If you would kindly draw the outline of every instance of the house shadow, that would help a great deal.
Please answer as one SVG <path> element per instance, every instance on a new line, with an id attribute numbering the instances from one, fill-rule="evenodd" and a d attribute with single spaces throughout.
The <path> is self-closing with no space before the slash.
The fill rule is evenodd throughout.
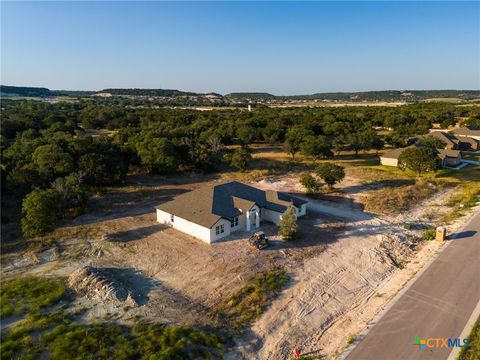
<path id="1" fill-rule="evenodd" d="M 273 223 L 266 221 L 262 221 L 259 228 L 254 228 L 250 231 L 242 230 L 233 232 L 233 233 L 217 242 L 212 243 L 211 246 L 215 246 L 216 243 L 234 241 L 243 241 L 248 242 L 250 237 L 256 232 L 262 231 L 269 240 L 269 246 L 262 251 L 268 252 L 271 251 L 275 252 L 284 249 L 293 249 L 312 248 L 316 247 L 323 250 L 327 245 L 337 241 L 339 231 L 343 229 L 343 224 L 332 222 L 331 225 L 325 228 L 316 227 L 321 224 L 329 224 L 328 220 L 319 222 L 319 218 L 307 218 L 303 217 L 298 220 L 299 227 L 297 239 L 290 241 L 285 241 L 278 238 L 279 227 Z"/>
<path id="2" fill-rule="evenodd" d="M 110 192 L 100 198 L 91 200 L 89 204 L 90 208 L 95 210 L 79 216 L 64 225 L 67 226 L 73 226 L 93 224 L 105 221 L 118 219 L 126 217 L 137 216 L 155 212 L 155 206 L 168 201 L 175 199 L 175 197 L 189 191 L 185 189 L 173 188 L 162 189 L 146 188 L 134 191 L 123 191 L 120 189 Z"/>
<path id="3" fill-rule="evenodd" d="M 155 233 L 157 233 L 167 229 L 167 226 L 160 224 L 155 224 L 148 226 L 122 231 L 116 232 L 108 235 L 107 240 L 112 242 L 119 243 L 124 243 L 139 240 L 147 237 Z"/>
<path id="4" fill-rule="evenodd" d="M 339 220 L 353 222 L 370 220 L 377 216 L 371 213 L 365 212 L 363 204 L 345 196 L 337 192 L 325 193 L 319 193 L 308 196 L 302 193 L 288 192 L 290 194 L 305 200 L 308 201 L 307 208 L 307 213 L 315 214 L 319 218 L 327 220 Z"/>
<path id="5" fill-rule="evenodd" d="M 218 179 L 221 177 L 215 173 L 206 174 L 192 173 L 181 173 L 183 174 L 171 175 L 160 175 L 152 174 L 144 175 L 146 174 L 138 175 L 129 175 L 126 180 L 126 184 L 129 185 L 150 187 L 163 186 L 177 186 L 181 185 L 198 184 L 213 181 Z"/>
<path id="6" fill-rule="evenodd" d="M 317 248 L 320 250 L 325 250 L 328 245 L 338 241 L 339 234 L 344 228 L 343 224 L 326 222 L 321 222 L 326 224 L 329 226 L 324 228 L 319 228 L 318 219 L 302 218 L 298 220 L 298 230 L 297 237 L 294 241 L 274 240 L 270 241 L 273 249 L 281 250 L 282 249 L 298 249 Z"/>
<path id="7" fill-rule="evenodd" d="M 469 231 L 465 231 L 457 233 L 452 234 L 447 237 L 447 240 L 454 240 L 472 237 L 478 232 L 474 230 L 467 230 Z"/>

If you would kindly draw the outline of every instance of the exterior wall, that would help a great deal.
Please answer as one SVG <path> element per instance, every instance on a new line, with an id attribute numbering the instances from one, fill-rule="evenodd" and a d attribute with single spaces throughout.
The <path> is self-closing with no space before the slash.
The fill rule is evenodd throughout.
<path id="1" fill-rule="evenodd" d="M 210 230 L 210 239 L 211 239 L 210 243 L 217 241 L 221 239 L 230 235 L 231 233 L 231 228 L 230 221 L 222 218 L 218 222 L 214 224 Z M 224 226 L 224 233 L 222 234 L 216 235 L 216 227 L 220 225 L 223 224 Z"/>
<path id="2" fill-rule="evenodd" d="M 382 165 L 391 166 L 395 166 L 395 168 L 398 164 L 398 159 L 390 158 L 380 157 L 380 161 Z"/>
<path id="3" fill-rule="evenodd" d="M 177 216 L 174 216 L 174 222 L 171 221 L 171 214 L 158 209 L 156 209 L 157 221 L 162 224 L 172 227 L 178 230 L 201 240 L 207 243 L 212 243 L 228 236 L 233 232 L 246 229 L 246 214 L 240 215 L 238 226 L 232 228 L 231 225 L 230 220 L 222 218 L 210 228 L 207 228 Z M 260 221 L 266 220 L 279 225 L 282 213 L 262 208 L 262 209 L 255 205 L 250 209 L 251 213 L 250 219 L 251 225 L 251 231 L 255 231 L 256 227 L 255 216 L 255 211 L 258 211 L 260 215 Z M 303 204 L 300 208 L 296 208 L 296 213 L 297 217 L 305 216 L 306 212 L 306 204 Z M 216 232 L 216 227 L 222 224 L 224 225 L 224 233 L 217 235 Z"/>
<path id="4" fill-rule="evenodd" d="M 280 219 L 282 214 L 278 212 L 266 209 L 262 209 L 262 220 L 269 221 L 274 223 L 277 225 L 281 224 L 280 223 Z"/>
<path id="5" fill-rule="evenodd" d="M 262 220 L 264 220 L 269 221 L 275 223 L 276 225 L 280 225 L 280 221 L 281 219 L 282 213 L 266 209 L 262 209 L 262 215 L 263 213 Z M 307 204 L 303 204 L 300 208 L 295 207 L 296 211 L 296 215 L 297 217 L 301 217 L 306 215 L 306 212 Z"/>
<path id="6" fill-rule="evenodd" d="M 182 232 L 186 233 L 207 243 L 211 243 L 211 229 L 202 226 L 181 218 L 177 216 L 174 217 L 174 223 L 171 222 L 171 214 L 158 209 L 156 210 L 157 216 L 157 221 L 162 224 L 172 227 Z M 228 231 L 225 227 L 225 232 L 230 231 L 230 224 L 228 224 Z"/>
<path id="7" fill-rule="evenodd" d="M 242 214 L 238 216 L 239 220 L 238 222 L 238 226 L 234 227 L 231 228 L 231 233 L 232 233 L 239 230 L 244 230 L 246 227 L 246 215 L 244 214 Z"/>
<path id="8" fill-rule="evenodd" d="M 460 156 L 459 156 L 455 158 L 451 157 L 446 157 L 443 162 L 443 166 L 446 166 L 453 167 L 457 166 L 460 162 L 461 161 Z"/>
<path id="9" fill-rule="evenodd" d="M 303 204 L 302 206 L 301 204 L 301 207 L 297 209 L 297 217 L 301 217 L 306 215 L 306 212 L 307 204 Z"/>

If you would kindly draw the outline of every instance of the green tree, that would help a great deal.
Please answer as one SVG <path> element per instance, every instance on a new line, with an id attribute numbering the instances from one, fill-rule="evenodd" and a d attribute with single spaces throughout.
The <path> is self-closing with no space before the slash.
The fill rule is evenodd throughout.
<path id="1" fill-rule="evenodd" d="M 343 149 L 344 149 L 345 141 L 343 136 L 342 135 L 338 135 L 340 136 L 335 137 L 333 141 L 333 148 L 335 152 L 336 152 L 338 156 Z"/>
<path id="2" fill-rule="evenodd" d="M 385 142 L 395 148 L 403 147 L 406 146 L 406 143 L 402 136 L 399 133 L 395 132 L 394 133 L 386 135 L 385 138 Z"/>
<path id="3" fill-rule="evenodd" d="M 77 173 L 73 173 L 63 178 L 57 178 L 52 186 L 55 190 L 59 192 L 61 199 L 59 206 L 63 209 L 75 209 L 77 213 L 84 210 L 87 202 L 88 196 L 81 175 Z"/>
<path id="4" fill-rule="evenodd" d="M 302 186 L 304 186 L 305 190 L 306 190 L 306 194 L 311 194 L 316 193 L 319 189 L 319 185 L 317 179 L 309 173 L 306 173 L 301 175 L 299 181 Z"/>
<path id="5" fill-rule="evenodd" d="M 97 153 L 89 153 L 84 155 L 80 156 L 78 163 L 78 168 L 83 174 L 86 183 L 90 185 L 100 186 L 107 185 L 112 185 L 124 182 L 126 172 L 126 168 L 121 159 L 117 156 L 109 156 Z"/>
<path id="6" fill-rule="evenodd" d="M 287 131 L 285 139 L 286 139 L 285 146 L 287 152 L 291 154 L 293 161 L 295 158 L 295 156 L 300 150 L 301 145 L 306 137 L 313 134 L 313 132 L 300 127 L 293 127 Z"/>
<path id="7" fill-rule="evenodd" d="M 232 155 L 230 160 L 230 164 L 237 169 L 243 172 L 247 170 L 250 160 L 251 162 L 252 157 L 248 148 L 241 147 L 237 149 L 236 149 L 234 153 Z"/>
<path id="8" fill-rule="evenodd" d="M 440 114 L 437 118 L 437 123 L 438 121 L 441 125 L 441 127 L 446 129 L 447 128 L 456 124 L 456 120 L 454 112 L 452 110 L 448 110 L 441 113 Z"/>
<path id="9" fill-rule="evenodd" d="M 34 163 L 39 174 L 48 182 L 58 177 L 67 175 L 74 170 L 75 164 L 70 154 L 63 151 L 63 150 L 60 146 L 53 144 L 49 144 L 47 145 L 39 146 L 34 152 L 32 156 L 33 163 Z"/>
<path id="10" fill-rule="evenodd" d="M 347 139 L 348 142 L 351 148 L 351 149 L 355 151 L 355 157 L 358 157 L 358 152 L 364 148 L 364 140 L 360 133 L 355 132 L 355 133 L 348 134 Z"/>
<path id="11" fill-rule="evenodd" d="M 400 155 L 398 159 L 398 167 L 402 170 L 409 169 L 415 172 L 418 178 L 422 172 L 436 171 L 438 165 L 438 159 L 436 150 L 429 147 L 412 147 L 404 150 Z"/>
<path id="12" fill-rule="evenodd" d="M 324 163 L 318 165 L 316 172 L 317 176 L 323 180 L 327 184 L 330 189 L 332 189 L 334 185 L 342 180 L 345 176 L 344 168 L 342 166 L 332 163 L 328 162 Z"/>
<path id="13" fill-rule="evenodd" d="M 322 136 L 317 136 L 309 135 L 303 141 L 300 146 L 301 151 L 304 156 L 311 157 L 315 163 L 318 159 L 323 158 L 332 157 L 333 153 L 330 149 L 326 137 Z"/>
<path id="14" fill-rule="evenodd" d="M 53 189 L 48 189 L 44 190 L 35 190 L 28 194 L 24 199 L 22 205 L 23 218 L 21 220 L 22 231 L 25 237 L 34 237 L 43 235 L 53 230 L 61 218 L 59 204 L 61 200 L 61 196 L 59 192 Z"/>
<path id="15" fill-rule="evenodd" d="M 442 140 L 434 136 L 430 135 L 425 135 L 427 136 L 422 136 L 417 142 L 418 144 L 423 146 L 428 147 L 435 149 L 445 149 L 445 148 L 447 144 Z"/>
<path id="16" fill-rule="evenodd" d="M 295 240 L 297 237 L 298 226 L 295 212 L 295 208 L 293 206 L 289 206 L 287 210 L 283 213 L 280 222 L 280 227 L 279 232 L 283 240 L 288 241 Z"/>
<path id="17" fill-rule="evenodd" d="M 252 143 L 255 138 L 256 134 L 256 129 L 251 126 L 247 125 L 242 125 L 241 127 L 237 128 L 237 136 L 240 141 L 242 146 L 245 147 Z"/>
<path id="18" fill-rule="evenodd" d="M 142 165 L 148 172 L 159 173 L 168 173 L 176 170 L 179 159 L 177 159 L 177 155 L 174 146 L 170 140 L 166 138 L 160 138 L 156 137 L 152 134 L 149 134 L 141 141 L 136 144 L 136 150 Z"/>
<path id="19" fill-rule="evenodd" d="M 34 186 L 40 186 L 42 183 L 42 179 L 33 163 L 29 163 L 25 165 L 17 167 L 11 170 L 7 177 L 7 181 L 11 186 L 12 190 L 16 193 L 22 196 L 32 191 Z"/>

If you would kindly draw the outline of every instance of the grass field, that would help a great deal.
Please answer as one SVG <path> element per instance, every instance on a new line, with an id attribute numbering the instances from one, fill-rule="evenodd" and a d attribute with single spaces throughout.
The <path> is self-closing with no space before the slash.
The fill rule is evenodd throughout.
<path id="1" fill-rule="evenodd" d="M 138 323 L 132 326 L 126 326 L 108 322 L 103 322 L 87 325 L 78 321 L 78 314 L 68 308 L 72 298 L 67 293 L 63 279 L 31 277 L 5 281 L 1 283 L 1 324 L 9 323 L 12 325 L 2 328 L 0 349 L 3 359 L 28 359 L 47 358 L 55 360 L 74 359 L 191 359 L 203 358 L 221 359 L 223 343 L 221 339 L 215 335 L 188 327 L 169 327 L 156 324 Z"/>

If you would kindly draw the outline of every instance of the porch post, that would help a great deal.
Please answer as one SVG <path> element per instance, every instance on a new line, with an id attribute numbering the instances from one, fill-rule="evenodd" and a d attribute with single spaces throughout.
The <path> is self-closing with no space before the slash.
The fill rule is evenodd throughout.
<path id="1" fill-rule="evenodd" d="M 246 214 L 246 230 L 249 231 L 250 231 L 250 211 L 247 211 Z"/>

